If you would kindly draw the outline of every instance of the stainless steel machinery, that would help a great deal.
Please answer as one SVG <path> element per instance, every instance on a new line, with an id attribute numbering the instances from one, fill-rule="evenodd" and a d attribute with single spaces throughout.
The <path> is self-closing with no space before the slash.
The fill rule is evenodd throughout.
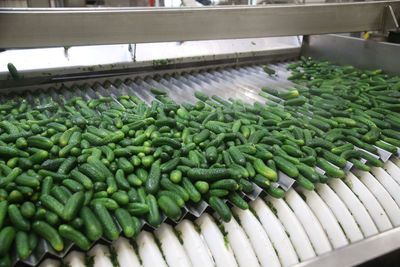
<path id="1" fill-rule="evenodd" d="M 233 97 L 250 103 L 259 100 L 258 91 L 261 86 L 270 86 L 278 89 L 293 86 L 286 78 L 291 74 L 284 67 L 303 55 L 331 61 L 338 64 L 349 64 L 362 68 L 380 68 L 392 75 L 400 75 L 400 46 L 332 34 L 366 31 L 384 31 L 394 28 L 400 16 L 400 0 L 356 3 L 238 7 L 191 8 L 172 9 L 162 8 L 56 9 L 0 9 L 0 47 L 5 49 L 0 55 L 0 101 L 9 94 L 21 94 L 29 100 L 32 95 L 39 95 L 42 100 L 55 99 L 61 93 L 67 100 L 73 92 L 87 99 L 97 95 L 119 96 L 123 93 L 135 92 L 147 104 L 154 98 L 147 91 L 153 87 L 168 91 L 172 99 L 179 103 L 183 101 L 194 102 L 193 91 L 198 90 L 226 98 Z M 122 238 L 112 244 L 97 244 L 87 254 L 97 266 L 113 266 L 110 257 L 121 266 L 248 266 L 353 266 L 400 248 L 400 157 L 380 150 L 380 157 L 385 163 L 383 168 L 373 168 L 370 172 L 360 173 L 347 166 L 348 175 L 342 180 L 332 180 L 326 185 L 318 185 L 315 192 L 307 192 L 297 187 L 293 180 L 281 173 L 279 184 L 287 193 L 284 199 L 278 200 L 268 197 L 259 189 L 245 198 L 250 201 L 251 211 L 233 210 L 236 216 L 230 223 L 223 223 L 225 236 L 218 229 L 218 218 L 209 215 L 206 203 L 186 208 L 184 220 L 164 223 L 157 231 L 146 225 L 141 235 L 132 242 Z M 71 266 L 84 266 L 86 256 L 70 245 L 63 253 L 56 253 L 43 241 L 35 253 L 22 263 L 28 265 L 59 266 L 62 259 Z M 13 62 L 24 78 L 17 81 L 11 79 L 7 70 L 7 62 Z M 264 64 L 275 70 L 277 74 L 270 77 L 261 70 Z"/>

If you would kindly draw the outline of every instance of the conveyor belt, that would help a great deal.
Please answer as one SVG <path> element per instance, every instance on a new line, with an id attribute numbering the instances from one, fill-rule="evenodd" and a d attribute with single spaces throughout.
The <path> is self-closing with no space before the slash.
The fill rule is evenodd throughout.
<path id="1" fill-rule="evenodd" d="M 383 168 L 374 168 L 368 173 L 349 173 L 344 180 L 331 179 L 328 185 L 319 184 L 313 192 L 291 188 L 294 180 L 280 173 L 279 185 L 288 191 L 283 201 L 264 196 L 259 186 L 247 199 L 251 201 L 252 212 L 235 209 L 237 221 L 233 220 L 229 223 L 222 223 L 228 235 L 223 237 L 211 216 L 202 213 L 207 209 L 207 204 L 203 201 L 197 205 L 187 207 L 186 217 L 193 221 L 183 220 L 174 227 L 181 234 L 179 241 L 171 227 L 165 224 L 155 232 L 148 225 L 135 241 L 140 260 L 130 247 L 129 242 L 121 238 L 111 246 L 117 253 L 120 266 L 166 266 L 187 266 L 191 262 L 193 266 L 232 266 L 236 265 L 288 266 L 311 259 L 384 232 L 400 224 L 400 160 L 396 158 L 386 161 L 390 154 L 381 151 L 381 158 L 386 162 Z M 71 88 L 52 89 L 48 92 L 27 92 L 22 96 L 34 103 L 35 95 L 39 93 L 40 104 L 56 101 L 66 101 L 75 96 L 79 96 L 86 100 L 103 96 L 112 96 L 115 100 L 120 95 L 134 93 L 142 100 L 149 104 L 154 98 L 149 89 L 154 88 L 168 91 L 168 96 L 178 103 L 185 102 L 193 103 L 198 100 L 192 95 L 195 90 L 227 99 L 231 97 L 250 103 L 257 101 L 262 103 L 267 100 L 258 95 L 261 87 L 268 86 L 279 90 L 294 85 L 286 79 L 290 74 L 285 68 L 288 63 L 277 63 L 268 66 L 276 71 L 276 75 L 268 76 L 263 70 L 261 65 L 250 66 L 237 69 L 221 69 L 171 76 L 121 81 L 117 80 L 104 83 L 80 84 Z M 104 256 L 109 254 L 109 247 L 97 244 L 87 255 L 93 256 L 95 266 L 112 266 L 109 258 Z M 63 257 L 66 253 L 57 254 L 48 249 L 47 243 L 43 242 L 39 251 L 23 262 L 35 266 L 43 257 L 43 252 L 47 252 L 54 256 Z M 72 266 L 78 266 L 84 257 L 79 252 L 69 253 L 65 260 Z M 160 248 L 154 240 L 155 236 L 160 242 Z M 0 102 L 4 102 L 5 96 L 1 96 Z M 197 225 L 201 230 L 199 234 Z"/>
<path id="2" fill-rule="evenodd" d="M 250 203 L 251 210 L 231 209 L 236 217 L 228 223 L 220 222 L 216 214 L 205 213 L 195 221 L 184 220 L 174 227 L 165 223 L 154 232 L 144 231 L 133 241 L 122 237 L 109 246 L 97 245 L 85 255 L 81 252 L 70 252 L 63 261 L 72 267 L 85 266 L 85 258 L 93 256 L 94 266 L 99 267 L 113 266 L 112 263 L 115 259 L 121 267 L 136 266 L 212 266 L 272 266 L 290 266 L 313 259 L 319 256 L 328 257 L 332 251 L 339 251 L 368 242 L 376 236 L 397 226 L 400 209 L 394 198 L 398 196 L 395 192 L 390 192 L 381 182 L 383 178 L 399 188 L 400 184 L 388 173 L 400 173 L 400 159 L 394 158 L 386 163 L 384 167 L 374 172 L 350 172 L 343 181 L 339 179 L 331 179 L 328 185 L 318 185 L 316 191 L 307 191 L 301 188 L 291 188 L 282 200 L 269 197 L 260 197 Z M 60 262 L 56 260 L 45 260 L 41 266 L 59 266 Z M 330 267 L 344 259 L 332 259 Z M 347 265 L 354 264 L 348 261 Z"/>

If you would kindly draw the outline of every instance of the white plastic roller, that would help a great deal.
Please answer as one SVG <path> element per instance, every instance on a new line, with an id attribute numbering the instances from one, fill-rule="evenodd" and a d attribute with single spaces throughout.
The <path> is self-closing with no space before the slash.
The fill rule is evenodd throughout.
<path id="1" fill-rule="evenodd" d="M 179 231 L 183 242 L 183 246 L 186 251 L 188 256 L 189 256 L 194 267 L 214 267 L 215 265 L 209 250 L 204 241 L 195 228 L 192 222 L 185 219 L 176 226 L 176 230 Z"/>
<path id="2" fill-rule="evenodd" d="M 62 263 L 58 260 L 52 259 L 47 259 L 43 261 L 39 266 L 40 267 L 59 267 L 61 264 Z"/>
<path id="3" fill-rule="evenodd" d="M 400 168 L 400 158 L 396 157 L 393 157 L 391 160 L 394 164 Z"/>
<path id="4" fill-rule="evenodd" d="M 217 266 L 225 267 L 223 266 L 238 266 L 229 243 L 225 242 L 224 237 L 215 222 L 209 214 L 205 213 L 201 215 L 201 217 L 196 220 L 196 224 L 201 228 L 201 232 L 212 254 Z"/>
<path id="5" fill-rule="evenodd" d="M 115 250 L 117 255 L 117 259 L 120 267 L 140 267 L 141 265 L 137 255 L 133 248 L 127 239 L 123 237 L 120 237 L 119 239 L 113 242 L 112 246 L 113 246 Z"/>
<path id="6" fill-rule="evenodd" d="M 245 233 L 236 220 L 232 216 L 232 219 L 228 222 L 222 222 L 223 227 L 227 233 L 227 237 L 230 245 L 234 253 L 237 263 L 242 267 L 259 267 L 260 265 L 252 247 Z"/>
<path id="7" fill-rule="evenodd" d="M 320 197 L 317 193 L 313 191 L 309 191 L 303 188 L 299 187 L 300 192 L 302 192 L 305 198 L 307 204 L 316 216 L 324 229 L 331 243 L 334 248 L 339 248 L 348 245 L 348 241 L 337 220 L 332 212 L 324 201 Z"/>
<path id="8" fill-rule="evenodd" d="M 318 255 L 331 251 L 332 247 L 321 225 L 318 220 L 304 201 L 292 187 L 291 189 L 286 192 L 285 196 L 285 200 L 292 210 L 304 228 L 312 244 L 315 251 Z"/>
<path id="9" fill-rule="evenodd" d="M 142 263 L 144 267 L 167 267 L 167 265 L 164 260 L 162 256 L 162 254 L 157 245 L 152 234 L 146 231 L 142 231 L 136 239 L 137 244 L 140 257 L 141 258 L 143 263 Z"/>
<path id="10" fill-rule="evenodd" d="M 163 223 L 159 228 L 154 231 L 155 235 L 159 241 L 166 260 L 169 266 L 180 267 L 188 267 L 193 266 L 185 251 L 175 234 L 173 229 L 170 225 Z"/>
<path id="11" fill-rule="evenodd" d="M 385 211 L 390 220 L 394 226 L 400 225 L 400 209 L 396 203 L 390 195 L 385 189 L 376 179 L 372 174 L 368 172 L 358 171 L 352 171 L 363 183 L 370 191 L 374 195 Z"/>
<path id="12" fill-rule="evenodd" d="M 352 214 L 354 218 L 358 224 L 365 237 L 368 237 L 373 235 L 378 234 L 378 230 L 374 222 L 366 209 L 357 197 L 341 179 L 330 179 L 328 183 L 329 185 L 335 192 L 344 203 Z"/>
<path id="13" fill-rule="evenodd" d="M 388 161 L 384 163 L 383 167 L 388 174 L 399 184 L 400 184 L 400 167 L 399 167 L 396 165 L 390 160 L 388 160 Z"/>
<path id="14" fill-rule="evenodd" d="M 391 223 L 385 212 L 379 203 L 370 191 L 366 187 L 353 173 L 349 172 L 345 177 L 344 180 L 351 190 L 357 195 L 359 199 L 367 210 L 371 217 L 374 221 L 379 231 L 383 231 L 393 228 Z"/>
<path id="15" fill-rule="evenodd" d="M 354 242 L 364 239 L 360 229 L 358 228 L 357 224 L 351 214 L 347 208 L 337 195 L 332 190 L 330 187 L 324 184 L 317 184 L 316 187 L 317 192 L 332 211 L 335 216 L 341 225 L 346 235 L 350 242 Z"/>
<path id="16" fill-rule="evenodd" d="M 372 167 L 370 172 L 374 175 L 377 180 L 379 181 L 396 202 L 398 206 L 399 204 L 400 206 L 400 185 L 394 181 L 394 179 L 382 168 Z"/>
<path id="17" fill-rule="evenodd" d="M 265 200 L 270 202 L 277 211 L 277 215 L 279 219 L 282 223 L 286 230 L 293 245 L 296 250 L 297 254 L 302 261 L 315 257 L 316 255 L 313 249 L 310 241 L 304 229 L 294 214 L 286 203 L 282 199 L 278 199 L 268 196 Z"/>
<path id="18" fill-rule="evenodd" d="M 88 252 L 88 253 L 89 256 L 93 257 L 94 265 L 94 267 L 113 267 L 113 265 L 110 259 L 110 252 L 108 248 L 108 247 L 99 244 L 95 246 Z"/>
<path id="19" fill-rule="evenodd" d="M 268 237 L 261 224 L 250 210 L 242 210 L 234 206 L 233 211 L 238 217 L 241 223 L 242 227 L 246 233 L 250 241 L 258 259 L 262 267 L 277 267 L 281 266 L 279 259 L 275 252 L 274 248 L 271 243 Z"/>
<path id="20" fill-rule="evenodd" d="M 285 266 L 290 266 L 295 264 L 299 262 L 298 257 L 294 248 L 285 231 L 285 229 L 264 201 L 259 198 L 249 203 L 256 213 L 265 231 L 268 235 L 271 241 L 274 245 L 277 252 L 282 265 Z"/>
<path id="21" fill-rule="evenodd" d="M 67 265 L 71 267 L 86 267 L 85 262 L 85 255 L 83 252 L 73 251 L 72 250 L 63 260 L 63 262 Z"/>

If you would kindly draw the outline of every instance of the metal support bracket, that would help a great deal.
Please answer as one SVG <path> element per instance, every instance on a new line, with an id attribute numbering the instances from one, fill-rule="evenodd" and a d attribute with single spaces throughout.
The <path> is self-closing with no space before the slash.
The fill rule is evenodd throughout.
<path id="1" fill-rule="evenodd" d="M 398 32 L 399 30 L 399 23 L 396 17 L 393 7 L 390 4 L 386 5 L 383 11 L 382 20 L 382 26 L 381 30 L 384 35 L 387 31 L 387 24 L 388 16 L 390 17 L 393 22 L 394 26 Z"/>
<path id="2" fill-rule="evenodd" d="M 398 31 L 400 30 L 399 23 L 396 17 L 393 9 L 391 5 L 389 5 L 387 6 L 391 15 L 391 17 L 393 20 L 396 30 Z"/>

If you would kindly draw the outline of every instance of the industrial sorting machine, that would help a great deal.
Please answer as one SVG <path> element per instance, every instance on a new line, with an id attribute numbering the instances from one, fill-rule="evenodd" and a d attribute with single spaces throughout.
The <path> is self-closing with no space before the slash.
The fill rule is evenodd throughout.
<path id="1" fill-rule="evenodd" d="M 280 5 L 188 8 L 171 9 L 167 8 L 37 9 L 0 9 L 0 47 L 6 49 L 0 53 L 0 103 L 16 94 L 30 101 L 37 95 L 44 103 L 57 100 L 60 94 L 67 100 L 75 95 L 87 100 L 101 96 L 109 96 L 116 100 L 120 95 L 133 93 L 149 105 L 154 98 L 149 92 L 150 88 L 165 90 L 176 103 L 197 101 L 193 95 L 194 90 L 226 99 L 230 97 L 249 103 L 266 101 L 257 94 L 262 86 L 266 86 L 280 90 L 294 85 L 286 79 L 291 75 L 286 66 L 299 60 L 301 56 L 367 69 L 381 68 L 390 75 L 400 75 L 400 45 L 360 39 L 337 34 L 366 31 L 387 31 L 397 27 L 400 16 L 400 1 L 381 1 L 332 4 Z M 62 262 L 71 266 L 84 266 L 86 256 L 93 256 L 94 266 L 114 266 L 109 256 L 112 250 L 120 266 L 351 266 L 365 262 L 400 248 L 400 164 L 399 151 L 395 154 L 379 149 L 379 157 L 385 163 L 382 168 L 373 167 L 370 172 L 358 172 L 348 162 L 345 179 L 330 179 L 328 183 L 316 185 L 315 191 L 304 190 L 292 179 L 280 172 L 277 185 L 287 192 L 283 199 L 270 198 L 259 186 L 252 194 L 244 196 L 252 209 L 245 211 L 232 207 L 235 217 L 228 223 L 223 222 L 226 236 L 221 233 L 206 202 L 185 206 L 185 212 L 180 221 L 166 220 L 158 230 L 145 223 L 142 233 L 134 239 L 137 246 L 134 250 L 128 239 L 122 237 L 111 243 L 104 239 L 94 244 L 88 252 L 82 252 L 70 242 L 62 252 L 55 252 L 43 239 L 31 256 L 21 262 L 14 252 L 14 263 L 32 266 L 59 266 Z M 5 65 L 12 61 L 24 78 L 17 81 L 11 79 Z M 276 73 L 270 77 L 263 70 L 262 65 L 266 65 Z"/>

